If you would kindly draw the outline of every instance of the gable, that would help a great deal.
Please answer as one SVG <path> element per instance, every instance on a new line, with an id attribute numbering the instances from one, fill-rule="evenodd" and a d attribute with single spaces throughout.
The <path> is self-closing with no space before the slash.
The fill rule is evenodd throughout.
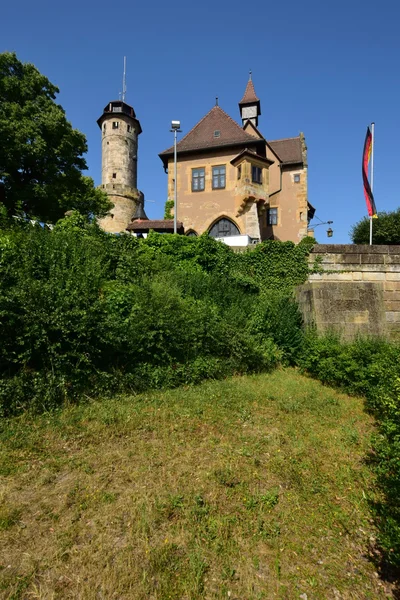
<path id="1" fill-rule="evenodd" d="M 226 113 L 218 106 L 214 106 L 192 129 L 189 133 L 180 140 L 177 145 L 177 149 L 178 153 L 187 152 L 192 152 L 240 145 L 247 146 L 253 146 L 261 141 L 256 138 L 245 131 Z M 173 147 L 171 147 L 159 154 L 160 158 L 166 163 L 165 159 L 173 154 Z"/>
<path id="2" fill-rule="evenodd" d="M 255 125 L 249 120 L 247 120 L 243 128 L 244 131 L 249 134 L 256 138 L 264 140 L 264 138 Z"/>

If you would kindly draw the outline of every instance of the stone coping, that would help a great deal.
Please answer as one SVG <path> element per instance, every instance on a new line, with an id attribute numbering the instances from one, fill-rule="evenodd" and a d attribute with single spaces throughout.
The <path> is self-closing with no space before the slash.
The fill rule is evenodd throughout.
<path id="1" fill-rule="evenodd" d="M 400 254 L 400 245 L 372 245 L 338 244 L 315 244 L 311 250 L 311 254 Z"/>

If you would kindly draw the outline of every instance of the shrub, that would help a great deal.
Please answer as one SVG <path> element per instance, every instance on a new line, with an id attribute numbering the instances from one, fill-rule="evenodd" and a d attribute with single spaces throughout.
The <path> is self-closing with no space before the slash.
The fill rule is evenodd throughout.
<path id="1" fill-rule="evenodd" d="M 207 377 L 223 377 L 229 374 L 272 369 L 281 360 L 292 360 L 301 338 L 299 317 L 294 305 L 287 296 L 264 291 L 260 273 L 255 277 L 243 270 L 242 259 L 222 243 L 205 236 L 195 239 L 182 236 L 151 234 L 147 240 L 139 240 L 128 235 L 110 236 L 78 214 L 74 213 L 59 222 L 52 232 L 25 224 L 2 231 L 0 235 L 0 334 L 4 342 L 0 348 L 0 414 L 9 415 L 24 409 L 38 410 L 49 409 L 66 401 L 76 401 L 84 394 L 92 395 L 195 382 Z"/>
<path id="2" fill-rule="evenodd" d="M 400 566 L 400 509 L 398 499 L 400 495 L 400 346 L 376 339 L 359 339 L 351 343 L 344 344 L 334 335 L 319 336 L 314 332 L 309 332 L 306 336 L 302 354 L 297 361 L 300 367 L 326 384 L 343 388 L 349 393 L 365 395 L 367 408 L 375 416 L 378 426 L 378 432 L 373 441 L 374 450 L 371 458 L 383 499 L 373 504 L 379 531 L 379 543 L 386 560 L 393 565 Z"/>

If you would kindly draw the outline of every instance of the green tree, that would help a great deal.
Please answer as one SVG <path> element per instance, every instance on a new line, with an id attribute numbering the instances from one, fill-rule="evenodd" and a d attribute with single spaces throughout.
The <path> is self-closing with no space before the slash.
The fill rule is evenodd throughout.
<path id="1" fill-rule="evenodd" d="M 378 212 L 378 218 L 373 220 L 373 236 L 372 238 L 373 244 L 380 245 L 396 245 L 400 244 L 400 208 L 395 211 L 389 212 Z M 370 221 L 369 217 L 365 217 L 360 221 L 354 225 L 350 233 L 353 243 L 358 244 L 369 244 L 370 234 Z"/>
<path id="2" fill-rule="evenodd" d="M 72 127 L 66 118 L 64 109 L 54 101 L 59 90 L 30 63 L 22 64 L 14 53 L 5 52 L 0 55 L 0 180 L 5 184 L 5 203 L 9 216 L 24 212 L 29 216 L 53 223 L 63 215 L 66 210 L 77 210 L 83 214 L 103 216 L 111 207 L 106 195 L 95 188 L 93 180 L 82 175 L 82 170 L 88 169 L 83 155 L 87 150 L 85 135 Z"/>

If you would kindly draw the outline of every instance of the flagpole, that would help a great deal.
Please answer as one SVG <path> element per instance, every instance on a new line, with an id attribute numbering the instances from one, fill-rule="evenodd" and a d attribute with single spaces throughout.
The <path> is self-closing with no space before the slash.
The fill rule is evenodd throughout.
<path id="1" fill-rule="evenodd" d="M 371 144 L 371 170 L 370 183 L 371 191 L 373 194 L 374 174 L 374 141 L 375 135 L 374 131 L 375 127 L 375 123 L 371 123 L 371 135 L 372 139 Z M 370 216 L 370 245 L 372 245 L 372 232 L 373 220 L 373 216 Z"/>

